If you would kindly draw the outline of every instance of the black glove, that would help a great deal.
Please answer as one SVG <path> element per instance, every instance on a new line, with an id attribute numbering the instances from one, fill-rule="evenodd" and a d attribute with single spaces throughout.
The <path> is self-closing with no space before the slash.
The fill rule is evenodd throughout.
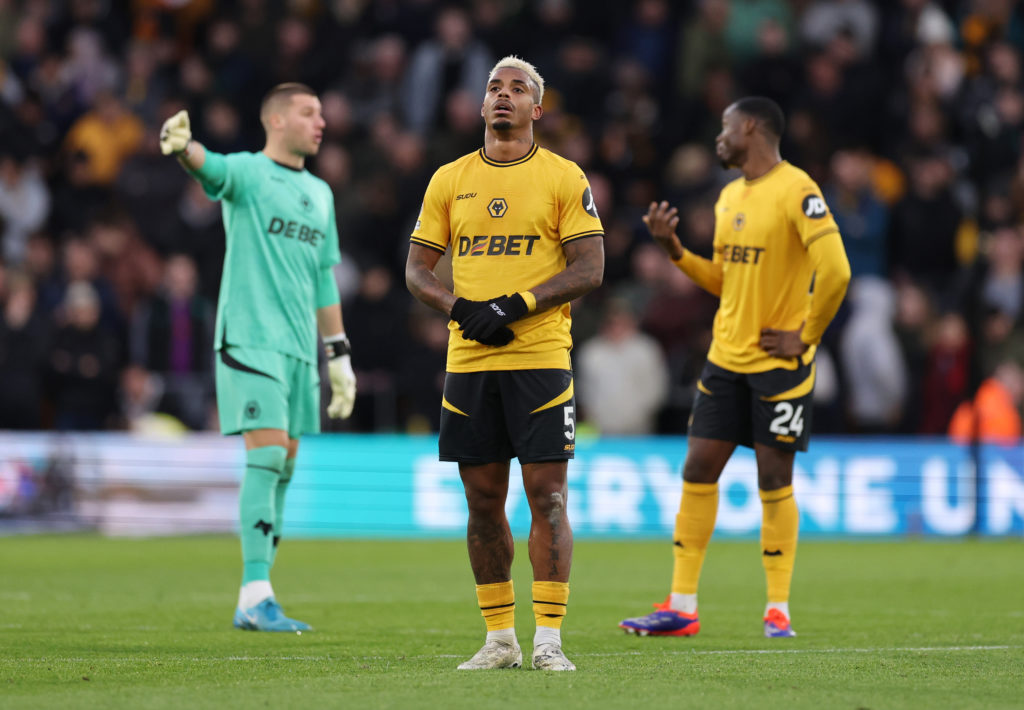
<path id="1" fill-rule="evenodd" d="M 501 328 L 507 328 L 508 324 L 521 318 L 527 314 L 529 309 L 521 294 L 516 293 L 510 296 L 502 296 L 488 301 L 468 314 L 460 323 L 463 330 L 463 337 L 483 342 L 494 335 Z"/>
<path id="2" fill-rule="evenodd" d="M 452 308 L 450 317 L 457 322 L 461 329 L 466 319 L 474 312 L 488 305 L 485 301 L 473 301 L 463 298 L 458 298 Z M 505 346 L 514 339 L 514 334 L 510 328 L 503 326 L 494 331 L 488 338 L 471 338 L 485 345 L 497 347 Z M 463 332 L 463 339 L 471 339 Z"/>

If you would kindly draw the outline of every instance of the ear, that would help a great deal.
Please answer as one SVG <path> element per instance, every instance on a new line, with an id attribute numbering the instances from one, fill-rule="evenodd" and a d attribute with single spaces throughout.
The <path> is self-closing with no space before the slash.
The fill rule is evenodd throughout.
<path id="1" fill-rule="evenodd" d="M 531 116 L 533 121 L 535 121 L 541 118 L 543 114 L 543 108 L 541 104 L 535 104 L 532 109 Z"/>

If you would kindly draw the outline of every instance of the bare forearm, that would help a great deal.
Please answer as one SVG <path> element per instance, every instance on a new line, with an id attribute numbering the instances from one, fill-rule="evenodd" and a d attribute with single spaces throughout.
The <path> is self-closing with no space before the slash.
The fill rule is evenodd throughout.
<path id="1" fill-rule="evenodd" d="M 413 243 L 410 247 L 406 265 L 406 284 L 408 289 L 417 300 L 450 316 L 452 307 L 457 299 L 454 295 L 436 275 L 434 269 L 443 255 L 438 251 Z"/>
<path id="2" fill-rule="evenodd" d="M 206 158 L 206 151 L 204 146 L 192 138 L 187 145 L 186 149 L 177 155 L 177 159 L 182 166 L 191 171 L 198 171 L 204 165 Z"/>
<path id="3" fill-rule="evenodd" d="M 596 269 L 578 264 L 567 268 L 547 281 L 528 290 L 536 297 L 536 306 L 535 310 L 540 311 L 564 304 L 588 293 L 598 287 L 602 281 L 603 269 Z"/>
<path id="4" fill-rule="evenodd" d="M 345 333 L 340 303 L 318 308 L 316 314 L 318 329 L 321 336 L 327 337 Z"/>
<path id="5" fill-rule="evenodd" d="M 604 264 L 603 239 L 592 237 L 572 242 L 566 246 L 567 264 L 565 269 L 541 284 L 529 289 L 536 299 L 535 312 L 561 305 L 582 296 L 600 286 L 603 280 Z"/>

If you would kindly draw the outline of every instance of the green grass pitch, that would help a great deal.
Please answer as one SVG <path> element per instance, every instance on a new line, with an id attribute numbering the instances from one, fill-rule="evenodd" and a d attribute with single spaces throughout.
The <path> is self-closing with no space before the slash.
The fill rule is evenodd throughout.
<path id="1" fill-rule="evenodd" d="M 81 535 L 0 539 L 0 708 L 303 708 L 720 708 L 1024 708 L 1024 543 L 1019 541 L 802 542 L 791 601 L 798 638 L 769 640 L 760 636 L 764 581 L 756 542 L 713 541 L 705 566 L 701 592 L 701 633 L 693 639 L 628 637 L 616 627 L 621 617 L 643 613 L 663 597 L 669 583 L 671 548 L 667 542 L 577 542 L 569 612 L 563 634 L 567 653 L 579 666 L 577 673 L 545 674 L 528 669 L 459 673 L 454 666 L 477 650 L 484 633 L 462 542 L 284 541 L 274 575 L 276 593 L 290 614 L 313 624 L 317 631 L 301 635 L 242 632 L 230 628 L 239 574 L 237 542 L 225 537 L 124 540 Z M 516 626 L 528 660 L 534 625 L 529 601 L 530 575 L 525 548 L 519 546 L 514 571 L 520 602 Z"/>

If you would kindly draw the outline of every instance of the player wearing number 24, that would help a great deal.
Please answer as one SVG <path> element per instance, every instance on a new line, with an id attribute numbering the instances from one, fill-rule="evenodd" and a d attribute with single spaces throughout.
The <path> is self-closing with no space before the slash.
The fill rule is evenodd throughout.
<path id="1" fill-rule="evenodd" d="M 806 450 L 809 437 L 816 347 L 842 301 L 851 274 L 839 231 L 817 185 L 806 173 L 780 158 L 779 141 L 785 125 L 782 111 L 771 99 L 747 96 L 725 109 L 715 151 L 725 167 L 739 168 L 743 175 L 724 187 L 717 202 L 713 259 L 704 259 L 683 248 L 675 232 L 680 220 L 676 209 L 666 202 L 652 203 L 642 221 L 676 266 L 706 290 L 720 298 L 707 363 L 698 381 L 688 434 L 688 450 L 683 472 L 683 492 L 674 530 L 674 567 L 670 596 L 649 615 L 622 620 L 619 627 L 640 635 L 691 636 L 701 629 L 697 609 L 697 586 L 705 552 L 716 522 L 719 477 L 737 444 L 754 448 L 762 508 L 761 549 L 767 584 L 764 632 L 767 637 L 793 637 L 788 604 L 798 530 L 798 513 L 792 486 L 794 452 Z"/>

